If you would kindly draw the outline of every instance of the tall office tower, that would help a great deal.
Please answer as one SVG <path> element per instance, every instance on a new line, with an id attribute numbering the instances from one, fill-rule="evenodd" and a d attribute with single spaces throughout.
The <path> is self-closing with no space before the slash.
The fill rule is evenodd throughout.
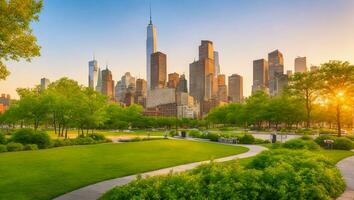
<path id="1" fill-rule="evenodd" d="M 147 82 L 143 79 L 138 78 L 136 81 L 136 88 L 135 93 L 140 96 L 146 97 L 147 93 Z"/>
<path id="2" fill-rule="evenodd" d="M 102 72 L 99 67 L 98 70 L 97 84 L 95 89 L 97 90 L 95 91 L 102 93 Z"/>
<path id="3" fill-rule="evenodd" d="M 89 61 L 89 71 L 88 84 L 91 89 L 95 89 L 96 85 L 97 87 L 98 75 L 98 62 L 94 59 L 91 61 Z"/>
<path id="4" fill-rule="evenodd" d="M 187 82 L 187 81 L 184 74 L 182 74 L 179 78 L 179 80 L 177 86 L 177 91 L 179 92 L 188 93 Z"/>
<path id="5" fill-rule="evenodd" d="M 101 71 L 102 75 L 102 94 L 103 94 L 109 97 L 110 100 L 114 100 L 114 80 L 112 78 L 112 74 L 110 70 L 109 70 L 107 66 L 106 65 L 106 69 Z"/>
<path id="6" fill-rule="evenodd" d="M 156 27 L 152 24 L 151 13 L 151 6 L 150 9 L 150 19 L 149 23 L 147 27 L 147 31 L 146 48 L 146 61 L 147 79 L 147 87 L 149 91 L 151 87 L 151 55 L 156 52 L 156 41 Z"/>
<path id="7" fill-rule="evenodd" d="M 156 52 L 152 54 L 151 55 L 151 67 L 150 86 L 150 90 L 158 88 L 164 88 L 166 85 L 166 74 L 167 70 L 166 61 L 166 54 L 160 52 Z"/>
<path id="8" fill-rule="evenodd" d="M 269 91 L 272 96 L 278 93 L 276 86 L 276 76 L 280 76 L 284 74 L 284 65 L 283 54 L 278 50 L 276 50 L 268 54 L 268 58 L 269 74 Z"/>
<path id="9" fill-rule="evenodd" d="M 301 72 L 299 73 L 307 72 L 307 70 L 306 57 L 298 57 L 296 58 L 295 59 L 295 73 Z"/>
<path id="10" fill-rule="evenodd" d="M 50 80 L 46 78 L 42 78 L 40 81 L 40 92 L 42 92 L 47 89 L 49 84 L 50 84 Z"/>
<path id="11" fill-rule="evenodd" d="M 228 90 L 230 101 L 233 102 L 241 102 L 243 99 L 243 77 L 237 74 L 233 74 L 228 78 L 228 82 L 229 92 Z"/>
<path id="12" fill-rule="evenodd" d="M 201 102 L 205 100 L 209 100 L 214 95 L 216 96 L 217 92 L 215 89 L 214 84 L 217 85 L 217 79 L 214 75 L 215 70 L 214 67 L 214 58 L 213 43 L 210 41 L 203 40 L 199 48 L 199 60 L 194 62 L 190 64 L 190 70 L 189 77 L 190 75 L 189 83 L 190 95 L 194 97 L 194 99 L 201 103 Z"/>
<path id="13" fill-rule="evenodd" d="M 168 80 L 167 87 L 172 88 L 176 88 L 178 84 L 179 80 L 179 74 L 175 72 L 173 73 L 168 74 Z"/>
<path id="14" fill-rule="evenodd" d="M 115 89 L 115 94 L 116 100 L 118 100 L 120 102 L 124 102 L 126 94 L 129 93 L 134 93 L 135 91 L 135 78 L 129 73 L 131 72 L 126 72 L 121 78 L 121 80 L 117 82 Z"/>
<path id="15" fill-rule="evenodd" d="M 267 60 L 263 59 L 253 60 L 253 79 L 252 92 L 258 91 L 259 90 L 263 90 L 263 91 L 267 89 L 269 81 L 268 79 L 269 75 L 268 68 L 268 64 Z"/>
<path id="16" fill-rule="evenodd" d="M 223 102 L 227 102 L 228 101 L 227 88 L 225 81 L 225 76 L 224 74 L 220 74 L 217 76 L 218 84 L 218 95 L 217 95 L 219 100 Z"/>
<path id="17" fill-rule="evenodd" d="M 215 70 L 214 75 L 217 76 L 220 74 L 220 70 L 219 57 L 219 53 L 216 51 L 214 51 L 214 64 Z"/>

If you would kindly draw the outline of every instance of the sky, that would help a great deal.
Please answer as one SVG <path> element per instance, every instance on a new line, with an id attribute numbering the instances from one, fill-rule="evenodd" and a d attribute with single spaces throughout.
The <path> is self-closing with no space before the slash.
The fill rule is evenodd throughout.
<path id="1" fill-rule="evenodd" d="M 194 59 L 198 59 L 198 50 L 201 40 L 213 40 L 214 48 L 219 53 L 221 72 L 229 76 L 235 73 L 244 76 L 244 96 L 250 95 L 252 82 L 252 60 L 266 58 L 269 52 L 278 49 L 284 54 L 285 70 L 294 70 L 294 59 L 298 56 L 307 56 L 308 65 L 319 65 L 330 60 L 342 60 L 354 63 L 354 0 L 346 0 L 233 0 L 151 0 L 152 12 L 152 20 L 157 29 L 157 50 L 167 54 L 167 72 L 185 73 L 189 78 L 189 65 Z M 77 80 L 80 84 L 88 85 L 88 62 L 94 55 L 101 68 L 107 66 L 112 71 L 114 80 L 119 80 L 124 73 L 130 71 L 133 76 L 146 79 L 146 27 L 149 21 L 149 0 L 44 0 L 44 6 L 40 16 L 40 21 L 32 24 L 33 31 L 36 36 L 41 47 L 41 56 L 33 59 L 31 63 L 23 61 L 19 62 L 6 62 L 11 74 L 6 81 L 0 81 L 0 93 L 7 93 L 18 99 L 15 88 L 24 87 L 33 87 L 39 83 L 41 78 L 45 77 L 53 81 L 65 76 Z"/>

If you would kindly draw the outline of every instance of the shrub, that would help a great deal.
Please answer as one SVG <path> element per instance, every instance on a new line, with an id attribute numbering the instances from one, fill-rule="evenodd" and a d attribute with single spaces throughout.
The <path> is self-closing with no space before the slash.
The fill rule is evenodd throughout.
<path id="1" fill-rule="evenodd" d="M 98 141 L 105 141 L 106 139 L 104 135 L 105 134 L 97 133 L 91 133 L 93 134 L 89 134 L 88 137 L 91 137 L 93 140 Z"/>
<path id="2" fill-rule="evenodd" d="M 338 134 L 337 133 L 337 131 L 332 129 L 320 129 L 319 132 L 319 134 L 332 135 Z"/>
<path id="3" fill-rule="evenodd" d="M 38 146 L 35 144 L 28 144 L 24 145 L 24 150 L 38 150 Z"/>
<path id="4" fill-rule="evenodd" d="M 73 145 L 73 139 L 56 139 L 54 140 L 53 141 L 53 146 L 55 147 L 68 146 Z"/>
<path id="5" fill-rule="evenodd" d="M 72 144 L 75 145 L 83 145 L 92 144 L 96 143 L 96 141 L 90 137 L 80 137 L 78 138 L 77 138 L 73 140 L 72 139 Z"/>
<path id="6" fill-rule="evenodd" d="M 21 143 L 17 143 L 11 142 L 7 144 L 7 149 L 9 152 L 16 151 L 22 151 L 23 149 L 23 145 Z"/>
<path id="7" fill-rule="evenodd" d="M 274 143 L 273 143 L 271 147 L 273 149 L 277 149 L 282 148 L 282 143 L 278 141 Z"/>
<path id="8" fill-rule="evenodd" d="M 51 141 L 50 137 L 47 133 L 43 132 L 35 131 L 32 129 L 20 129 L 14 133 L 11 138 L 11 141 L 24 144 L 37 144 L 40 149 L 46 148 L 50 147 L 51 143 Z"/>
<path id="9" fill-rule="evenodd" d="M 293 149 L 300 149 L 317 150 L 321 147 L 312 140 L 304 140 L 300 138 L 296 139 L 292 139 L 287 141 L 282 145 L 284 148 Z"/>
<path id="10" fill-rule="evenodd" d="M 304 135 L 300 138 L 303 140 L 312 140 L 314 139 L 310 136 L 308 135 Z"/>
<path id="11" fill-rule="evenodd" d="M 253 135 L 249 134 L 247 134 L 243 135 L 241 138 L 240 136 L 239 143 L 244 144 L 253 144 L 255 143 L 255 139 Z"/>
<path id="12" fill-rule="evenodd" d="M 133 199 L 238 199 L 242 200 L 255 199 L 305 199 L 309 200 L 326 199 L 334 199 L 340 195 L 345 189 L 345 184 L 339 172 L 332 163 L 323 157 L 306 151 L 273 150 L 271 151 L 266 151 L 255 157 L 246 167 L 242 167 L 236 163 L 229 163 L 225 164 L 217 163 L 205 164 L 193 170 L 183 173 L 160 176 L 143 179 L 139 178 L 135 181 L 123 186 L 115 188 L 104 195 L 102 199 L 118 200 Z"/>
<path id="13" fill-rule="evenodd" d="M 214 133 L 207 132 L 209 133 L 203 134 L 202 133 L 201 138 L 205 139 L 209 139 L 211 141 L 216 141 L 214 142 L 218 141 L 218 140 L 220 136 L 218 134 Z"/>
<path id="14" fill-rule="evenodd" d="M 2 144 L 0 144 L 0 153 L 3 152 L 7 152 L 7 146 Z"/>
<path id="15" fill-rule="evenodd" d="M 354 141 L 354 136 L 353 135 L 349 135 L 345 137 L 349 139 L 353 141 Z"/>
<path id="16" fill-rule="evenodd" d="M 0 144 L 6 144 L 6 140 L 5 133 L 4 135 L 1 131 L 0 134 Z"/>
<path id="17" fill-rule="evenodd" d="M 192 130 L 188 132 L 188 135 L 189 137 L 200 138 L 202 134 L 197 130 Z"/>
<path id="18" fill-rule="evenodd" d="M 336 140 L 336 137 L 335 136 L 327 135 L 321 135 L 314 140 L 318 145 L 319 145 L 323 147 L 327 146 L 326 145 L 324 142 L 324 140 L 334 140 L 332 141 Z"/>
<path id="19" fill-rule="evenodd" d="M 171 130 L 170 132 L 169 130 L 169 136 L 172 137 L 173 137 L 178 135 L 175 130 Z"/>
<path id="20" fill-rule="evenodd" d="M 334 149 L 349 150 L 353 149 L 354 148 L 354 144 L 353 143 L 350 139 L 342 137 L 341 138 L 337 138 L 334 142 L 333 147 Z"/>

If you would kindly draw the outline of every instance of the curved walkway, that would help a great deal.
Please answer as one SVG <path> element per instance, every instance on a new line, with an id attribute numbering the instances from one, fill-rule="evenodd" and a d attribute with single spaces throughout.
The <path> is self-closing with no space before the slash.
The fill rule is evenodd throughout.
<path id="1" fill-rule="evenodd" d="M 65 194 L 54 199 L 56 200 L 96 200 L 106 192 L 116 186 L 124 185 L 136 179 L 136 175 L 130 175 L 132 176 L 127 176 L 113 179 L 104 181 L 84 187 Z M 142 177 L 153 176 L 167 174 L 172 171 L 175 172 L 181 172 L 192 169 L 200 165 L 206 163 L 210 163 L 209 159 L 208 161 L 204 161 L 191 163 L 163 169 L 153 171 L 144 173 L 141 173 Z M 267 148 L 261 146 L 255 145 L 234 145 L 237 146 L 241 146 L 249 148 L 248 152 L 231 156 L 215 159 L 214 162 L 221 162 L 233 160 L 239 158 L 245 158 L 254 156 L 263 151 L 267 149 Z"/>
<path id="2" fill-rule="evenodd" d="M 354 200 L 354 156 L 352 156 L 345 159 L 344 159 L 337 163 L 337 167 L 340 169 L 341 173 L 344 178 L 347 185 L 346 191 L 336 200 Z"/>

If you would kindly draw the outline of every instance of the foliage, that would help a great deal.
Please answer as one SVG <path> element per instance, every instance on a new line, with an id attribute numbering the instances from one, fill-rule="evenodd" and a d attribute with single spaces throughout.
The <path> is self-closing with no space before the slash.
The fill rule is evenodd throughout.
<path id="1" fill-rule="evenodd" d="M 239 143 L 244 144 L 254 144 L 256 140 L 255 139 L 251 134 L 247 134 L 243 135 L 243 136 L 239 138 Z"/>
<path id="2" fill-rule="evenodd" d="M 320 148 L 321 147 L 312 140 L 307 139 L 305 140 L 300 138 L 298 139 L 293 139 L 286 141 L 283 145 L 284 148 L 293 149 L 302 149 L 315 150 L 319 150 Z"/>
<path id="3" fill-rule="evenodd" d="M 195 130 L 191 130 L 188 132 L 188 136 L 190 137 L 199 138 L 203 135 L 199 132 L 201 131 Z"/>
<path id="4" fill-rule="evenodd" d="M 45 132 L 39 131 L 35 131 L 32 129 L 19 129 L 13 135 L 12 134 L 11 141 L 20 143 L 25 144 L 36 144 L 41 149 L 50 147 L 51 143 L 51 139 L 49 135 Z"/>
<path id="5" fill-rule="evenodd" d="M 88 137 L 91 137 L 93 140 L 98 141 L 105 141 L 106 140 L 106 136 L 105 138 L 104 134 L 98 133 L 91 133 L 93 134 L 89 134 Z"/>
<path id="6" fill-rule="evenodd" d="M 24 147 L 23 146 L 21 143 L 17 143 L 11 142 L 7 144 L 7 149 L 9 152 L 16 151 L 22 151 Z"/>
<path id="7" fill-rule="evenodd" d="M 327 146 L 326 145 L 324 141 L 325 140 L 331 140 L 335 141 L 336 139 L 337 138 L 331 135 L 321 135 L 317 137 L 314 141 L 319 145 L 323 147 Z"/>
<path id="8" fill-rule="evenodd" d="M 6 144 L 6 138 L 4 133 L 0 132 L 0 144 Z"/>
<path id="9" fill-rule="evenodd" d="M 5 152 L 7 152 L 7 146 L 3 144 L 0 144 L 0 153 Z"/>
<path id="10" fill-rule="evenodd" d="M 7 61 L 10 60 L 19 61 L 20 58 L 27 59 L 25 60 L 30 61 L 32 57 L 40 55 L 40 47 L 36 44 L 37 40 L 35 36 L 32 34 L 33 32 L 30 26 L 32 22 L 39 20 L 39 13 L 42 7 L 42 0 L 25 0 L 27 1 L 19 0 L 0 0 L 0 50 L 0 80 L 4 80 L 10 73 L 7 69 L 3 61 L 3 60 Z"/>
<path id="11" fill-rule="evenodd" d="M 354 148 L 354 144 L 351 140 L 347 138 L 341 137 L 342 138 L 338 138 L 334 141 L 333 148 L 335 149 L 346 150 L 350 150 Z"/>
<path id="12" fill-rule="evenodd" d="M 257 156 L 244 168 L 236 163 L 223 164 L 213 163 L 203 165 L 194 170 L 188 172 L 148 178 L 138 180 L 123 186 L 115 188 L 104 195 L 101 199 L 117 200 L 122 199 L 242 199 L 310 199 L 331 199 L 339 196 L 345 190 L 345 184 L 339 172 L 331 162 L 321 156 L 305 151 L 274 150 L 264 152 Z"/>
<path id="13" fill-rule="evenodd" d="M 24 150 L 38 150 L 38 148 L 37 144 L 28 144 L 24 145 Z"/>

